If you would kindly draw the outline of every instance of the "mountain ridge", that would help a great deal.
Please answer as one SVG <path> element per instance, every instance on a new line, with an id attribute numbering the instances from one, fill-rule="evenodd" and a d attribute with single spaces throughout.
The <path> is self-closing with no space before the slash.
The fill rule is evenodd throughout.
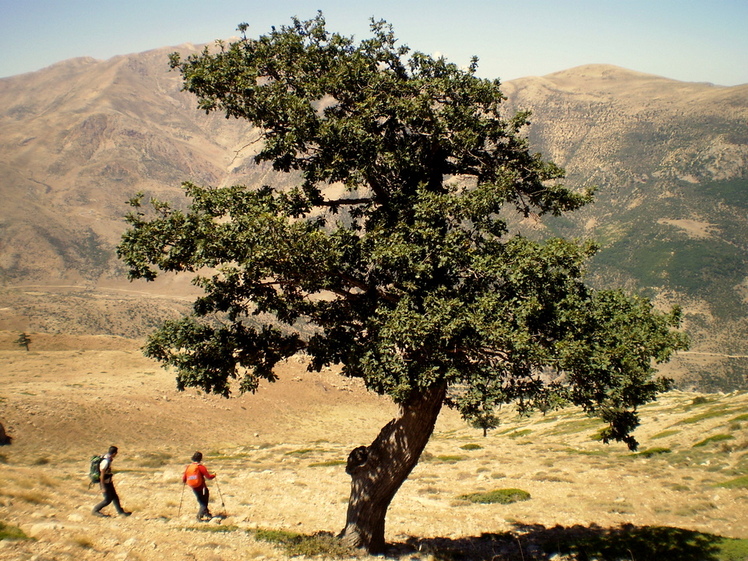
<path id="1" fill-rule="evenodd" d="M 597 185 L 596 203 L 561 219 L 515 226 L 520 232 L 599 239 L 603 249 L 592 263 L 590 278 L 594 284 L 619 286 L 652 296 L 659 305 L 682 304 L 686 310 L 686 326 L 698 350 L 734 355 L 748 355 L 748 218 L 743 210 L 748 207 L 748 85 L 724 86 L 679 81 L 609 65 L 589 64 L 539 77 L 522 78 L 503 83 L 507 115 L 529 108 L 533 124 L 526 130 L 532 149 L 567 169 L 567 184 L 575 188 Z M 125 226 L 126 201 L 138 191 L 183 205 L 182 181 L 214 185 L 288 183 L 289 179 L 276 176 L 268 164 L 255 165 L 259 136 L 247 123 L 198 111 L 195 99 L 181 90 L 180 75 L 168 70 L 168 54 L 177 50 L 185 56 L 203 47 L 187 44 L 100 60 L 85 58 L 66 60 L 36 72 L 0 79 L 0 196 L 5 203 L 0 219 L 0 280 L 2 287 L 0 329 L 50 329 L 49 310 L 59 310 L 75 333 L 101 329 L 101 322 L 90 325 L 81 305 L 83 292 L 97 291 L 113 310 L 122 304 L 108 289 L 125 289 L 124 272 L 113 253 Z M 725 387 L 745 387 L 748 363 L 733 360 L 717 367 L 718 377 L 732 380 Z M 73 299 L 65 305 L 57 292 L 41 305 L 40 295 L 24 295 L 23 286 L 75 286 Z M 168 281 L 132 291 L 172 295 L 174 284 Z M 700 381 L 708 374 L 702 366 L 687 364 L 680 369 Z M 109 334 L 133 336 L 132 326 L 113 322 Z M 154 320 L 139 319 L 144 334 Z M 58 321 L 53 329 L 65 329 Z"/>

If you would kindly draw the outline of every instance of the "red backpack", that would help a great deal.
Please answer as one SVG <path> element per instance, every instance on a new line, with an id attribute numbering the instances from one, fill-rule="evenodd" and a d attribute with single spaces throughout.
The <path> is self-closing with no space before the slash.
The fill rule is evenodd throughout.
<path id="1" fill-rule="evenodd" d="M 203 475 L 200 470 L 200 465 L 196 463 L 191 463 L 193 464 L 188 465 L 185 471 L 186 484 L 193 488 L 198 488 L 204 485 L 204 480 Z"/>

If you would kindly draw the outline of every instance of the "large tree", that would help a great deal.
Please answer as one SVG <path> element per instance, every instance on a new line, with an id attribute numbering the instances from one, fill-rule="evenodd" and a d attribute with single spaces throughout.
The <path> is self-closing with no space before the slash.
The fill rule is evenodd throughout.
<path id="1" fill-rule="evenodd" d="M 327 31 L 321 14 L 309 21 L 296 20 L 257 39 L 243 37 L 184 59 L 172 54 L 171 66 L 182 73 L 185 89 L 197 95 L 201 109 L 250 121 L 262 137 L 257 162 L 270 161 L 275 171 L 287 173 L 293 187 L 253 186 L 209 187 L 185 183 L 188 210 L 136 196 L 119 251 L 134 278 L 154 279 L 160 271 L 190 272 L 203 292 L 188 317 L 165 323 L 146 343 L 145 354 L 177 369 L 178 388 L 194 387 L 224 395 L 257 389 L 260 380 L 274 380 L 273 369 L 277 362 L 303 350 L 310 358 L 310 370 L 339 363 L 345 376 L 362 378 L 368 389 L 392 397 L 400 411 L 371 444 L 352 450 L 345 470 L 353 479 L 343 539 L 376 553 L 385 547 L 385 517 L 390 502 L 419 459 L 444 404 L 457 409 L 468 419 L 490 419 L 494 407 L 513 402 L 523 411 L 575 404 L 608 422 L 602 438 L 637 445 L 631 433 L 638 424 L 637 407 L 654 399 L 668 384 L 654 376 L 653 366 L 686 345 L 677 328 L 679 312 L 659 313 L 647 300 L 614 291 L 595 291 L 584 283 L 584 263 L 596 251 L 593 244 L 553 238 L 540 242 L 509 232 L 510 216 L 559 215 L 591 202 L 591 192 L 575 192 L 559 183 L 564 171 L 530 152 L 523 131 L 529 114 L 503 116 L 499 81 L 477 78 L 475 59 L 467 69 L 398 45 L 389 24 L 372 21 L 371 38 L 359 41 Z"/>

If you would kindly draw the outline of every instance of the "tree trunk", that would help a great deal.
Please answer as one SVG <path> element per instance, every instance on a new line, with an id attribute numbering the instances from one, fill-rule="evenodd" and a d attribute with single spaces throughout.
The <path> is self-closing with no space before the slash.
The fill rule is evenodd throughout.
<path id="1" fill-rule="evenodd" d="M 370 553 L 382 553 L 385 549 L 385 517 L 391 501 L 400 487 L 417 463 L 432 433 L 446 394 L 446 385 L 440 385 L 415 394 L 409 401 L 401 405 L 399 415 L 385 426 L 370 446 L 356 448 L 349 454 L 346 471 L 352 478 L 346 525 L 340 536 L 346 544 L 366 549 Z"/>

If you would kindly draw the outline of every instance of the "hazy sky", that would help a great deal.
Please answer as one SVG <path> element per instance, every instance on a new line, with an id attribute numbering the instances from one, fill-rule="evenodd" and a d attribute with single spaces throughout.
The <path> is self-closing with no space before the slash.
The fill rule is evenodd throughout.
<path id="1" fill-rule="evenodd" d="M 90 56 L 99 59 L 185 43 L 204 43 L 233 36 L 239 23 L 250 23 L 249 36 L 257 36 L 269 30 L 271 25 L 288 24 L 292 15 L 307 20 L 322 9 L 330 30 L 361 38 L 368 36 L 369 18 L 384 19 L 393 24 L 397 37 L 411 48 L 428 53 L 440 53 L 453 62 L 465 66 L 473 55 L 480 57 L 479 75 L 506 80 L 533 75 L 542 75 L 589 63 L 606 63 L 679 80 L 734 85 L 748 83 L 748 0 L 316 0 L 0 0 L 0 77 L 33 71 L 68 58 Z"/>

